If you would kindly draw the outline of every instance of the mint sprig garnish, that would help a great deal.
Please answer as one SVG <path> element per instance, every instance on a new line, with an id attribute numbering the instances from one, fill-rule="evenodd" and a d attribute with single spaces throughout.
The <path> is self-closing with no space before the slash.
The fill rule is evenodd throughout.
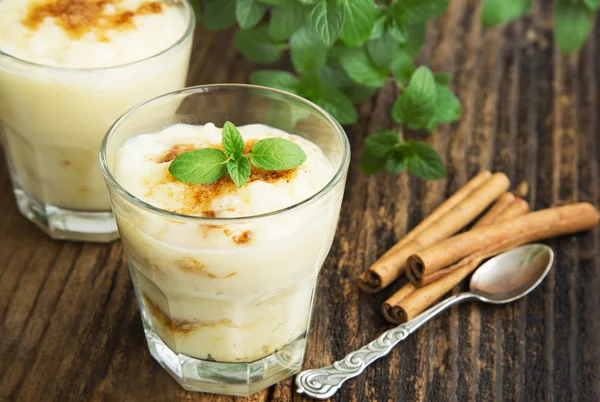
<path id="1" fill-rule="evenodd" d="M 244 141 L 238 129 L 229 121 L 224 124 L 222 132 L 222 142 L 225 152 L 215 148 L 205 148 L 182 153 L 173 160 L 169 167 L 169 172 L 179 181 L 192 184 L 208 184 L 217 181 L 227 172 L 238 188 L 245 185 L 249 178 L 251 169 L 250 161 L 258 168 L 265 170 L 287 170 L 295 168 L 303 164 L 306 159 L 306 154 L 298 145 L 288 140 L 277 137 L 263 139 L 254 144 L 250 153 L 244 154 Z"/>

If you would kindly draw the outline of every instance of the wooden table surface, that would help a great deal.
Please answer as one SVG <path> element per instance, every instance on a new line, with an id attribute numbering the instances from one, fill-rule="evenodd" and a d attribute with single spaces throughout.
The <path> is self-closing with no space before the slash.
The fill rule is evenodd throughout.
<path id="1" fill-rule="evenodd" d="M 537 209 L 578 200 L 600 204 L 600 26 L 580 53 L 567 57 L 560 55 L 553 42 L 549 7 L 537 7 L 533 15 L 502 28 L 483 29 L 480 20 L 480 1 L 453 0 L 443 18 L 430 26 L 428 44 L 421 58 L 434 70 L 454 72 L 454 86 L 464 106 L 461 121 L 441 127 L 426 140 L 440 150 L 449 169 L 448 179 L 426 183 L 405 175 L 391 176 L 384 173 L 368 178 L 359 171 L 358 162 L 364 135 L 392 125 L 388 114 L 396 94 L 392 87 L 384 88 L 377 96 L 361 105 L 359 124 L 346 128 L 354 151 L 337 236 L 321 273 L 305 368 L 327 365 L 378 336 L 387 326 L 380 313 L 380 305 L 399 285 L 375 295 L 362 294 L 354 284 L 358 274 L 479 169 L 486 168 L 505 172 L 515 184 L 527 180 L 530 190 L 528 201 Z M 239 401 L 244 399 L 185 392 L 149 355 L 120 242 L 104 245 L 51 241 L 17 212 L 4 160 L 0 163 L 0 401 Z M 557 254 L 557 264 L 540 288 L 525 299 L 506 306 L 463 305 L 437 317 L 394 349 L 389 357 L 372 365 L 362 376 L 347 383 L 333 400 L 340 401 L 597 401 L 600 395 L 600 232 L 596 231 L 549 241 Z M 254 66 L 234 50 L 231 31 L 214 34 L 198 30 L 189 84 L 246 82 Z M 290 379 L 252 396 L 253 401 L 301 401 Z"/>

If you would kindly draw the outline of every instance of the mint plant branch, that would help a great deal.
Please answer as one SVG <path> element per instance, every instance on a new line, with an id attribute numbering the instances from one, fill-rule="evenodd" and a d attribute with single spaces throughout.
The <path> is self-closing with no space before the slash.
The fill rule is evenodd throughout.
<path id="1" fill-rule="evenodd" d="M 386 83 L 393 81 L 400 90 L 400 95 L 392 107 L 391 116 L 398 125 L 398 133 L 407 128 L 431 131 L 439 124 L 457 120 L 461 113 L 460 102 L 448 87 L 453 78 L 448 72 L 433 72 L 424 66 L 416 68 L 414 62 L 425 42 L 427 22 L 443 14 L 451 0 L 192 0 L 206 27 L 212 30 L 226 29 L 236 24 L 241 28 L 235 34 L 235 45 L 241 53 L 254 62 L 266 64 L 279 60 L 284 53 L 288 54 L 295 72 L 268 70 L 256 70 L 250 77 L 250 83 L 276 88 L 302 96 L 318 104 L 330 113 L 342 124 L 354 124 L 358 118 L 354 105 L 367 99 Z M 397 141 L 389 148 L 378 144 L 380 140 L 389 145 L 393 140 L 387 129 L 366 138 L 361 164 L 364 172 L 370 174 L 384 168 L 394 174 L 406 169 L 423 179 L 438 179 L 446 174 L 438 154 L 424 143 L 404 142 L 396 133 Z M 600 4 L 600 0 L 554 0 L 554 22 L 556 43 L 566 54 L 580 48 L 591 31 L 596 10 Z M 502 24 L 528 13 L 532 7 L 532 0 L 483 0 L 482 21 L 485 26 Z"/>
<path id="2" fill-rule="evenodd" d="M 295 168 L 303 164 L 307 157 L 304 151 L 297 145 L 285 139 L 276 137 L 263 139 L 254 144 L 250 153 L 244 154 L 244 141 L 238 129 L 229 121 L 224 124 L 222 132 L 222 143 L 224 151 L 214 148 L 203 148 L 183 153 L 176 157 L 169 165 L 169 171 L 177 180 L 192 184 L 207 184 L 215 182 L 227 173 L 238 188 L 244 186 L 249 178 L 251 170 L 251 163 L 258 168 L 266 170 L 286 170 Z"/>

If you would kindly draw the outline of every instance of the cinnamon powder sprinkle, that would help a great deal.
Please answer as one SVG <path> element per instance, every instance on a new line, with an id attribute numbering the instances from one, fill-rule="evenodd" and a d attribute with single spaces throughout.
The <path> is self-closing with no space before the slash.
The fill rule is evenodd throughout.
<path id="1" fill-rule="evenodd" d="M 163 155 L 155 160 L 156 163 L 161 163 L 170 162 L 174 160 L 178 156 L 183 153 L 191 151 L 197 148 L 192 144 L 176 144 Z"/>
<path id="2" fill-rule="evenodd" d="M 155 185 L 159 186 L 177 182 L 184 187 L 182 206 L 176 209 L 169 209 L 172 212 L 189 215 L 200 215 L 214 218 L 218 216 L 218 211 L 209 210 L 209 205 L 214 199 L 222 197 L 226 195 L 236 193 L 238 189 L 228 175 L 225 175 L 215 182 L 207 184 L 194 184 L 179 182 L 167 171 L 166 177 Z M 255 181 L 262 181 L 267 183 L 290 182 L 299 172 L 298 168 L 287 170 L 274 171 L 261 169 L 251 165 L 250 175 L 247 184 L 251 183 Z M 196 149 L 195 145 L 187 144 L 176 144 L 163 155 L 156 159 L 155 162 L 160 163 L 172 161 L 177 156 L 182 153 Z M 244 154 L 251 152 L 253 146 L 259 140 L 249 140 L 245 142 Z M 221 143 L 217 145 L 210 145 L 210 147 L 223 150 Z M 247 242 L 249 239 L 240 238 L 241 242 Z"/>
<path id="3" fill-rule="evenodd" d="M 235 236 L 232 237 L 232 240 L 237 244 L 248 244 L 251 240 L 251 231 L 247 230 L 245 231 L 239 235 Z"/>
<path id="4" fill-rule="evenodd" d="M 134 10 L 117 10 L 112 14 L 105 13 L 105 6 L 112 5 L 118 5 L 123 0 L 42 0 L 30 4 L 26 15 L 21 24 L 33 31 L 37 30 L 46 18 L 54 18 L 55 23 L 60 27 L 73 39 L 78 39 L 92 31 L 100 41 L 109 42 L 106 31 L 113 30 L 122 31 L 135 29 L 134 17 L 141 15 L 160 14 L 163 10 L 163 3 L 158 1 L 148 1 L 141 4 Z"/>

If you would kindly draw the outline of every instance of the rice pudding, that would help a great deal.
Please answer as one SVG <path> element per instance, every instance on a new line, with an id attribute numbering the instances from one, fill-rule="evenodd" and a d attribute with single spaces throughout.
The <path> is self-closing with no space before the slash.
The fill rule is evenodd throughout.
<path id="1" fill-rule="evenodd" d="M 85 219 L 95 212 L 110 213 L 110 204 L 96 157 L 102 138 L 110 126 L 121 114 L 142 101 L 181 88 L 185 85 L 192 40 L 193 14 L 185 2 L 132 0 L 0 0 L 0 120 L 13 181 L 21 212 L 47 230 L 51 236 L 78 239 L 81 232 L 93 232 L 96 228 L 86 228 Z M 69 227 L 69 213 L 85 212 L 77 228 Z M 110 233 L 103 234 L 111 238 L 116 236 L 115 227 L 107 221 Z M 53 220 L 56 210 L 62 215 Z"/>
<path id="2" fill-rule="evenodd" d="M 225 219 L 210 222 L 169 220 L 146 214 L 127 214 L 115 206 L 115 213 L 144 314 L 160 337 L 174 352 L 200 359 L 213 359 L 220 362 L 252 362 L 279 350 L 306 332 L 316 276 L 333 240 L 340 202 L 337 198 L 334 203 L 307 206 L 297 213 L 231 224 Z M 120 185 L 138 199 L 163 210 L 196 217 L 223 218 L 243 218 L 282 210 L 309 198 L 325 187 L 335 174 L 335 168 L 317 145 L 303 138 L 263 125 L 239 126 L 248 153 L 258 140 L 273 137 L 285 138 L 299 145 L 307 155 L 306 161 L 296 169 L 285 171 L 266 171 L 253 167 L 248 182 L 239 189 L 226 174 L 215 183 L 194 185 L 178 181 L 168 171 L 169 164 L 178 154 L 195 149 L 221 146 L 221 129 L 211 124 L 200 126 L 175 124 L 157 133 L 140 135 L 129 139 L 118 151 L 115 167 L 115 176 Z"/>

